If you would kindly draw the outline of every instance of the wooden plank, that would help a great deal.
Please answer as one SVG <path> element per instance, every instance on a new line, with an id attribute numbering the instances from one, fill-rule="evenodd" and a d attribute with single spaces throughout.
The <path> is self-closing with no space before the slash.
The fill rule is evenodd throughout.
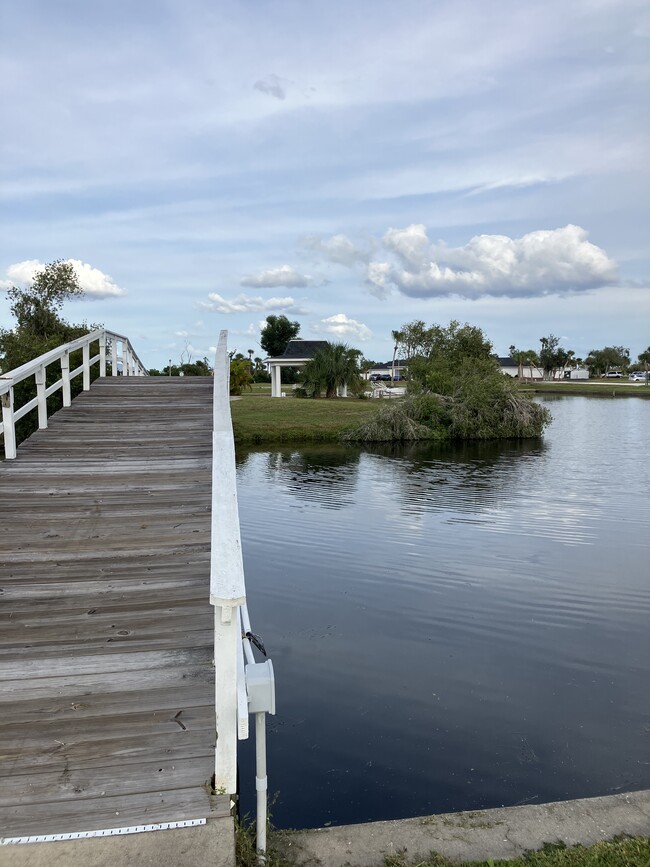
<path id="1" fill-rule="evenodd" d="M 57 802 L 44 800 L 39 803 L 0 808 L 0 827 L 5 837 L 79 832 L 192 819 L 225 816 L 229 815 L 226 798 L 215 798 L 213 808 L 208 792 L 200 787 L 193 788 L 119 796 L 95 798 L 90 811 L 88 799 L 70 800 Z"/>
<path id="2" fill-rule="evenodd" d="M 16 461 L 0 464 L 0 595 L 4 627 L 0 635 L 0 780 L 0 827 L 5 835 L 48 834 L 205 817 L 214 808 L 206 787 L 214 769 L 214 681 L 211 609 L 208 598 L 211 467 L 212 380 L 168 379 L 160 382 L 134 377 L 100 379 L 67 408 L 51 417 L 49 430 L 37 432 L 19 447 Z M 220 799 L 217 809 L 227 815 L 228 802 Z"/>
<path id="3" fill-rule="evenodd" d="M 189 788 L 200 778 L 207 791 L 213 771 L 211 754 L 204 751 L 204 755 L 197 758 L 185 757 L 177 762 L 168 755 L 161 755 L 154 762 L 114 764 L 110 755 L 105 756 L 106 766 L 77 767 L 72 769 L 66 761 L 60 770 L 52 771 L 42 768 L 38 774 L 12 774 L 10 784 L 0 787 L 0 807 L 21 806 L 43 802 L 43 791 L 55 801 L 101 798 L 110 792 L 112 796 L 137 794 L 143 792 L 159 792 Z"/>

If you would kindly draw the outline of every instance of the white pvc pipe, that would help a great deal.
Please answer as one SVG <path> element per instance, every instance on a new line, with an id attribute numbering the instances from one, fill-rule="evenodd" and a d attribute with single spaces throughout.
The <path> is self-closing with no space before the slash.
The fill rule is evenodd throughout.
<path id="1" fill-rule="evenodd" d="M 265 856 L 267 843 L 266 838 L 267 814 L 267 789 L 268 785 L 267 778 L 266 753 L 265 712 L 255 713 L 256 721 L 256 792 L 257 799 L 256 808 L 256 844 L 259 863 L 264 864 L 266 860 Z"/>

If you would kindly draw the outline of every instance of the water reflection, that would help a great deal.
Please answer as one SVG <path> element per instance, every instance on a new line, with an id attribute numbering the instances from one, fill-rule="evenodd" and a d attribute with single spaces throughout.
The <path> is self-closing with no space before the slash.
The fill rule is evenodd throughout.
<path id="1" fill-rule="evenodd" d="M 331 447 L 249 451 L 239 455 L 239 494 L 245 562 L 252 615 L 272 653 L 277 674 L 279 711 L 268 740 L 272 788 L 281 790 L 273 821 L 296 826 L 359 821 L 602 794 L 650 785 L 647 745 L 650 592 L 647 567 L 650 519 L 648 462 L 635 459 L 650 427 L 650 402 L 562 399 L 553 405 L 554 423 L 544 443 L 480 444 L 455 448 L 426 445 L 365 450 Z M 252 755 L 245 753 L 242 781 L 245 810 L 254 803 Z"/>
<path id="2" fill-rule="evenodd" d="M 352 504 L 361 449 L 336 445 L 318 446 L 306 446 L 299 450 L 289 449 L 270 451 L 255 449 L 242 452 L 239 458 L 240 472 L 262 472 L 268 483 L 274 485 L 304 501 L 316 503 L 324 508 L 336 509 Z"/>

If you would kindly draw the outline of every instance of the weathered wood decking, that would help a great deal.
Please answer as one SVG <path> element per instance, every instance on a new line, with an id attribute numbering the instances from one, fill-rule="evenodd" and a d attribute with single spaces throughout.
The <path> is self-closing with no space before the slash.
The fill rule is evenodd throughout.
<path id="1" fill-rule="evenodd" d="M 209 783 L 214 770 L 215 729 L 212 608 L 209 599 L 212 378 L 117 378 L 99 379 L 68 408 L 51 417 L 49 430 L 38 432 L 19 447 L 16 460 L 0 463 L 0 837 L 63 833 L 224 815 L 227 799 L 209 797 Z"/>

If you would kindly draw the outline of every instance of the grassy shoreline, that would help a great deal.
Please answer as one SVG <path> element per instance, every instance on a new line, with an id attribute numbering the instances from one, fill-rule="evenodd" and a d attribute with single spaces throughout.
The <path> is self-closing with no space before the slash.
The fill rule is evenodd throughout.
<path id="1" fill-rule="evenodd" d="M 340 442 L 341 434 L 358 426 L 369 419 L 383 405 L 384 401 L 358 400 L 346 398 L 312 400 L 291 398 L 280 399 L 257 395 L 248 395 L 231 403 L 231 409 L 235 442 L 241 444 L 300 442 Z"/>
<path id="2" fill-rule="evenodd" d="M 616 381 L 573 382 L 567 381 L 522 383 L 520 387 L 522 392 L 530 394 L 548 394 L 570 396 L 608 397 L 630 397 L 650 398 L 650 388 L 644 385 L 615 380 Z"/>
<path id="3" fill-rule="evenodd" d="M 270 397 L 270 386 L 257 386 L 252 393 L 245 394 L 231 403 L 235 443 L 253 445 L 271 443 L 340 443 L 342 434 L 369 421 L 380 409 L 393 401 L 344 398 L 312 400 L 295 398 L 291 396 L 281 399 Z M 650 398 L 650 387 L 621 382 L 607 382 L 587 384 L 576 382 L 550 382 L 520 385 L 522 393 L 533 395 L 585 396 L 598 398 L 631 397 Z"/>

